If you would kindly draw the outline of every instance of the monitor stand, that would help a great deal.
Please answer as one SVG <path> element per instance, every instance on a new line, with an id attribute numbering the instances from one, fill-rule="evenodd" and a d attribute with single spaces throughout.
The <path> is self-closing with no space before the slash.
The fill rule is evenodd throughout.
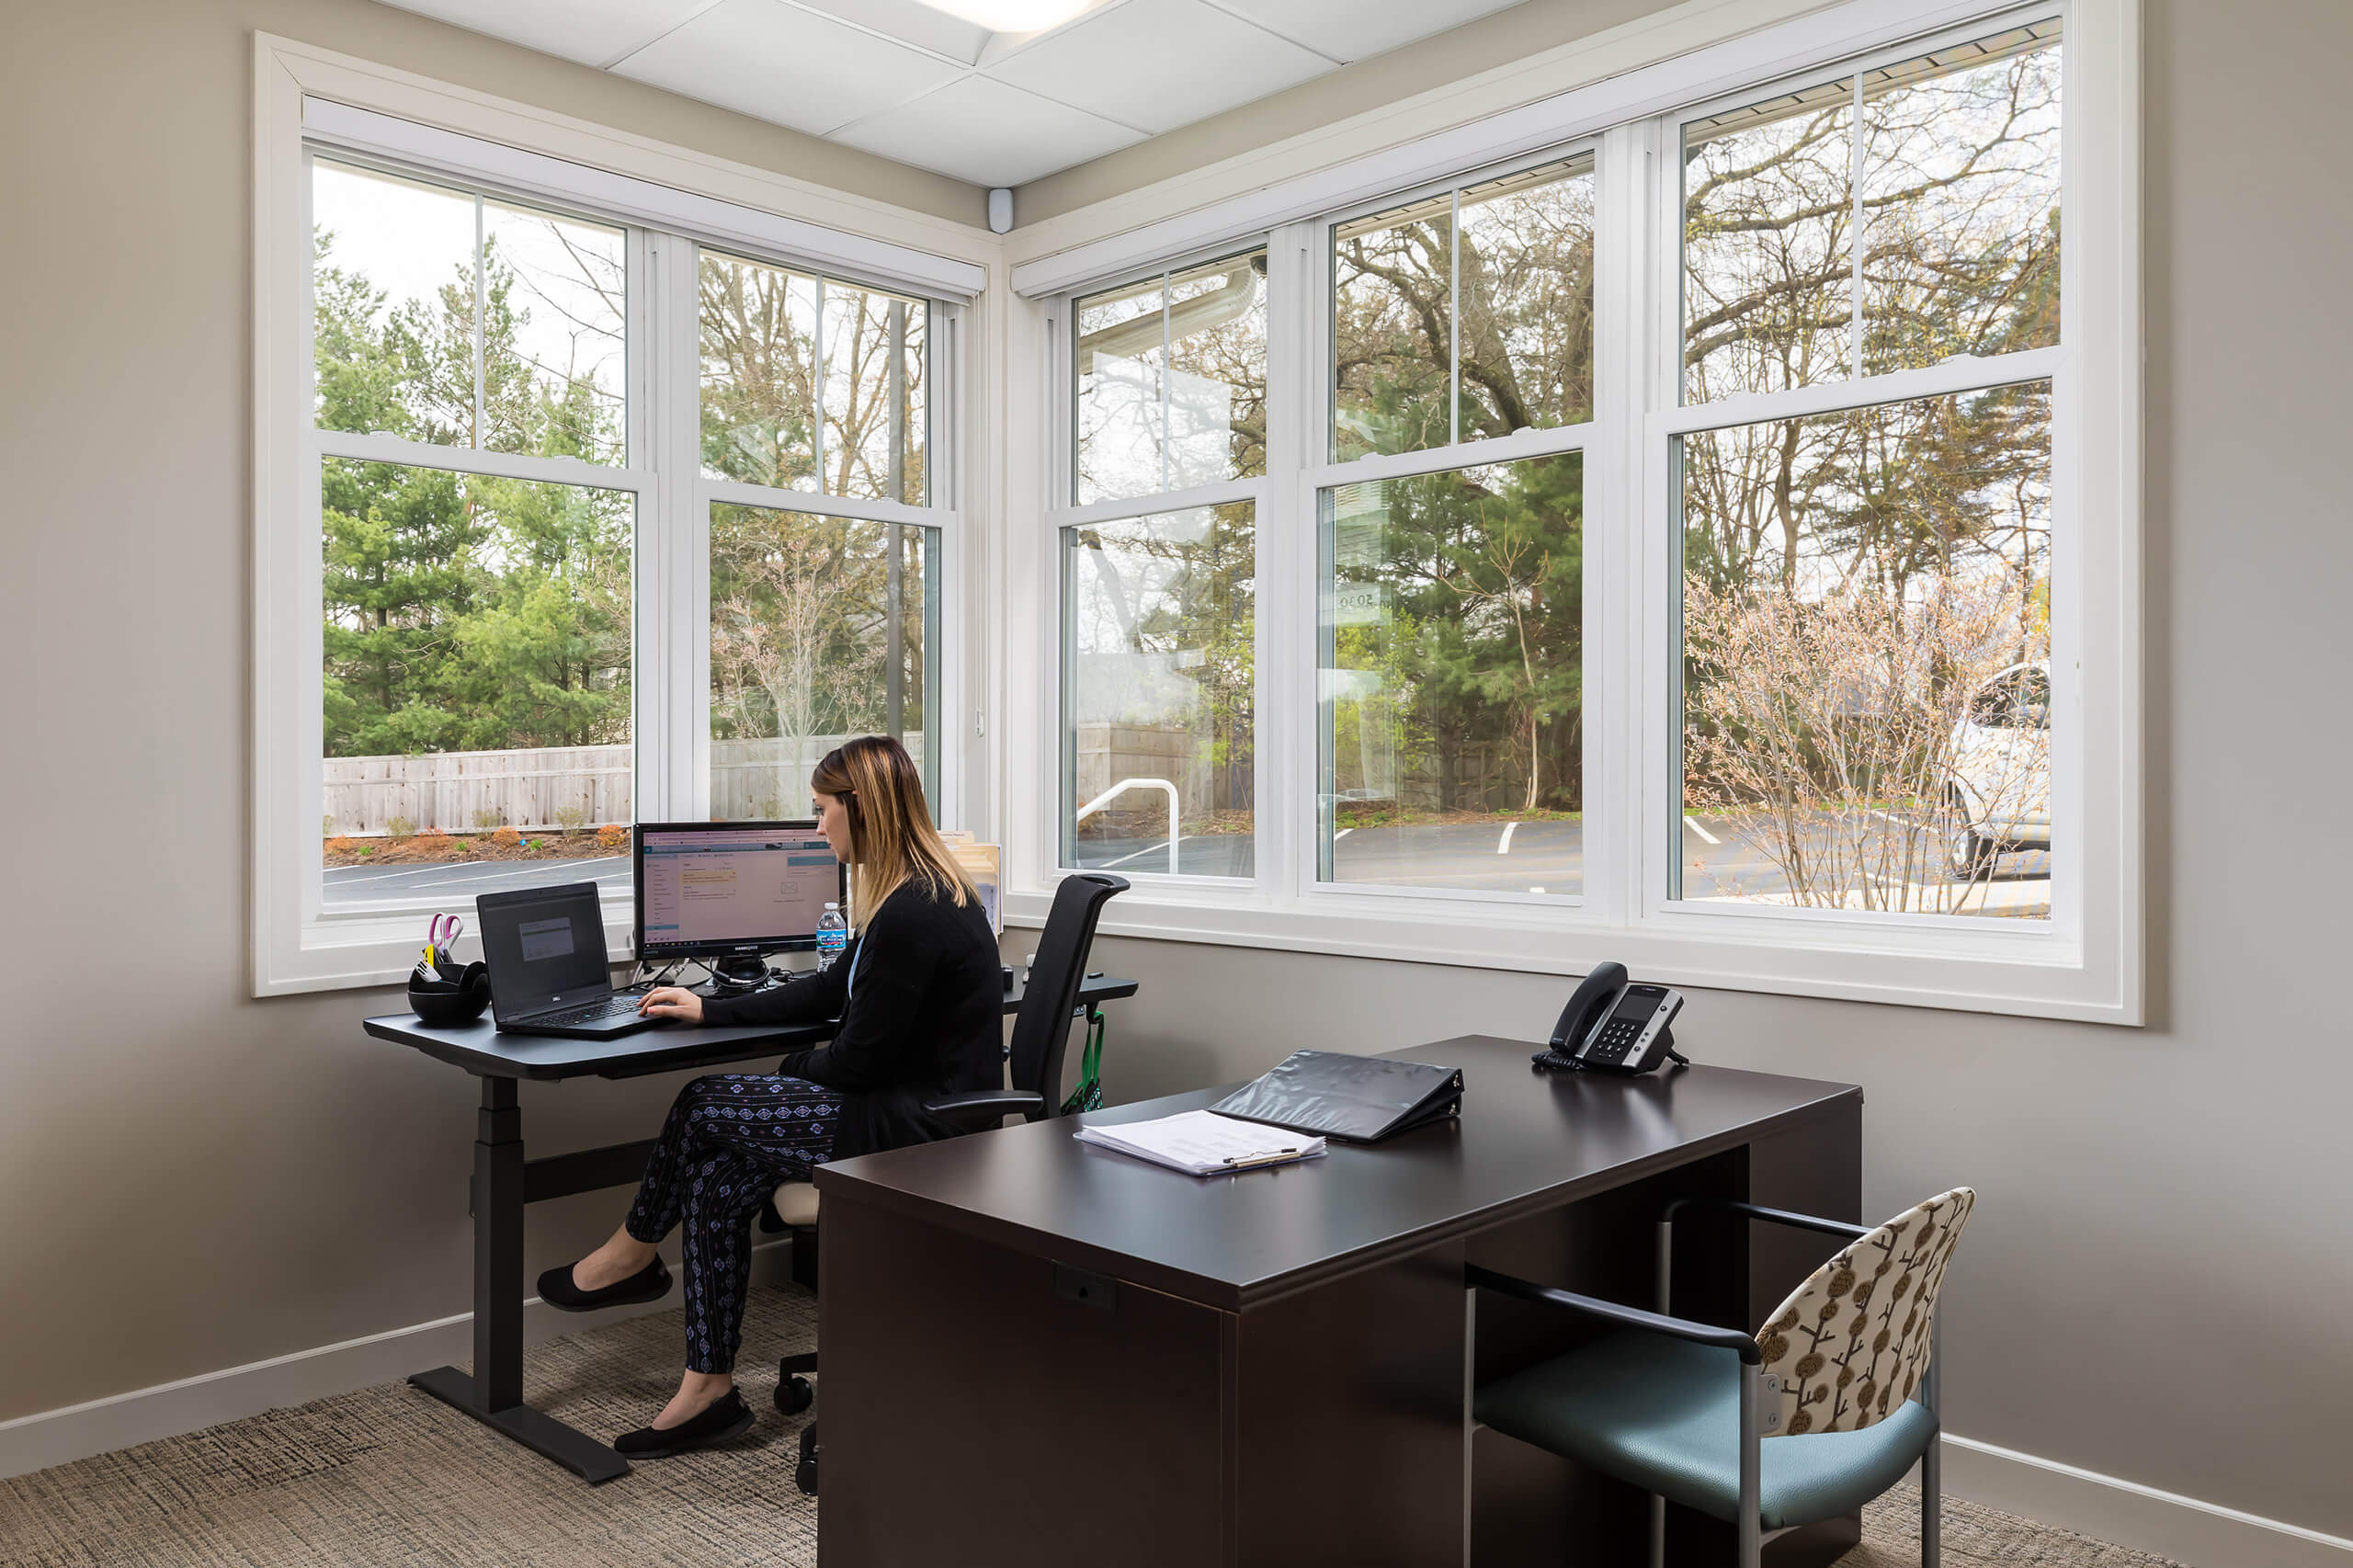
<path id="1" fill-rule="evenodd" d="M 712 994 L 723 994 L 759 989 L 768 982 L 768 971 L 766 954 L 731 956 L 710 966 Z"/>

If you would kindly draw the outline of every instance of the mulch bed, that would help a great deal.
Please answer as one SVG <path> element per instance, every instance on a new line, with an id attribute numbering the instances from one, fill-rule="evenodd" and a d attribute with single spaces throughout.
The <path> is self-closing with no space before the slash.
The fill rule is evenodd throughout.
<path id="1" fill-rule="evenodd" d="M 626 830 L 612 843 L 597 829 L 576 832 L 558 831 L 523 835 L 519 843 L 501 843 L 494 832 L 461 835 L 419 834 L 399 838 L 329 839 L 323 847 L 323 865 L 332 867 L 586 858 L 627 853 L 629 844 Z"/>

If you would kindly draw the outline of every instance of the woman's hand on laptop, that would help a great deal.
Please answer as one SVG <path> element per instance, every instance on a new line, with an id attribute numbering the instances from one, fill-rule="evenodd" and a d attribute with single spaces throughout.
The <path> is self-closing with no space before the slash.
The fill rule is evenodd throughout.
<path id="1" fill-rule="evenodd" d="M 642 1015 L 654 1018 L 676 1019 L 689 1023 L 700 1023 L 703 1016 L 703 999 L 690 990 L 673 985 L 653 989 L 642 999 L 639 1009 Z"/>

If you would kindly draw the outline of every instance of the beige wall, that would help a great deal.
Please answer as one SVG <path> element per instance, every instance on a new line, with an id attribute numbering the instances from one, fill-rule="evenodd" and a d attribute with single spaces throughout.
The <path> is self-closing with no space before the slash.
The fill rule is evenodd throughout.
<path id="1" fill-rule="evenodd" d="M 17 979 L 0 1052 L 0 1419 L 439 1317 L 467 1305 L 469 1082 L 358 1034 L 382 994 L 246 1000 L 248 667 L 248 29 L 274 30 L 781 168 L 808 147 L 797 138 L 353 0 L 86 1 L 11 8 L 0 66 L 0 667 L 6 668 L 6 941 Z M 2336 790 L 2347 774 L 2344 381 L 2353 345 L 2340 301 L 2353 220 L 2336 121 L 2353 10 L 2336 0 L 2227 6 L 2152 0 L 2148 13 L 2150 816 L 2155 1024 L 2135 1031 L 1720 993 L 1696 998 L 1687 1041 L 1702 1059 L 1861 1082 L 1869 1092 L 1868 1202 L 1880 1210 L 1962 1179 L 1985 1195 L 1952 1278 L 1950 1424 L 1963 1435 L 2336 1534 L 2353 1533 L 2345 1471 L 2353 1230 L 2344 1173 L 2353 1051 L 2342 994 L 2353 832 Z M 1248 1074 L 1303 1043 L 1373 1050 L 1472 1028 L 1526 1035 L 1547 1028 L 1566 988 L 1553 979 L 1115 940 L 1102 961 L 1147 983 L 1115 1023 L 1108 1071 L 1116 1099 Z M 527 1087 L 527 1129 L 548 1148 L 643 1135 L 676 1081 Z M 529 1267 L 558 1262 L 613 1220 L 617 1198 L 588 1197 L 533 1211 Z M 839 178 L 935 211 L 970 203 L 923 178 L 835 153 Z"/>

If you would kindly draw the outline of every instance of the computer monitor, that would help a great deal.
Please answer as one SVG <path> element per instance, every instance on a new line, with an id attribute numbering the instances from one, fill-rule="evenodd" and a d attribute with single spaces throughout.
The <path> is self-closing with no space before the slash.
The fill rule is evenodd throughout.
<path id="1" fill-rule="evenodd" d="M 813 820 L 639 824 L 633 834 L 636 951 L 641 961 L 660 962 L 679 959 L 751 959 L 767 952 L 814 949 L 818 920 L 827 902 L 846 903 L 844 869 Z"/>

